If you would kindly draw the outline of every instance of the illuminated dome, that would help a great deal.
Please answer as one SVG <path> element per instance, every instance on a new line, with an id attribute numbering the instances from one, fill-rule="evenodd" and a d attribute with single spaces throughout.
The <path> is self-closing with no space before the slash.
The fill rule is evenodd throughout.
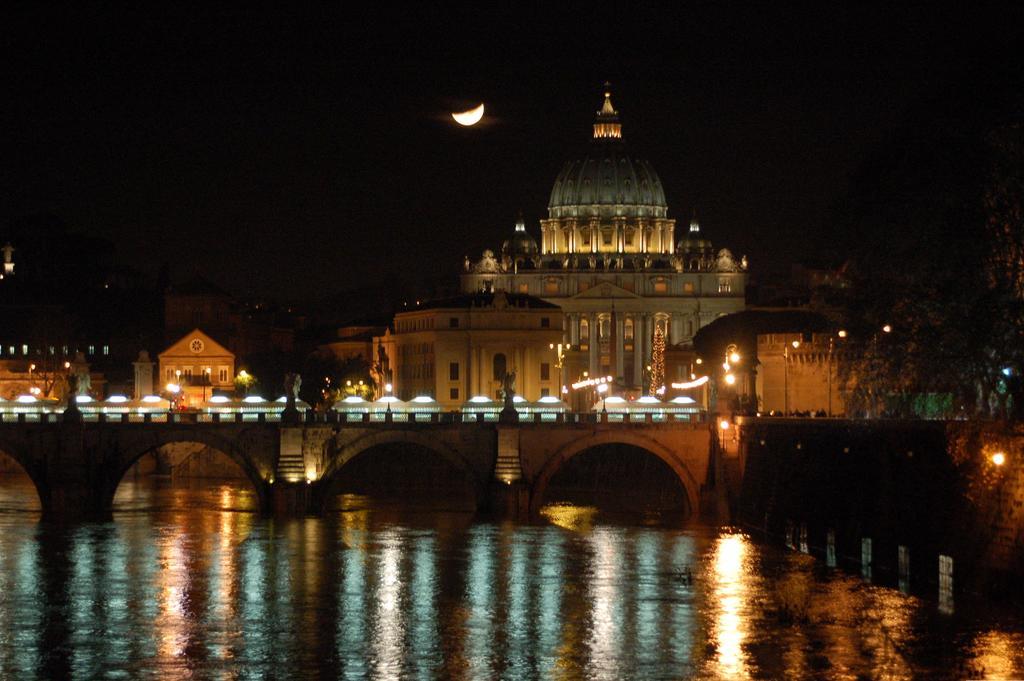
<path id="1" fill-rule="evenodd" d="M 514 234 L 503 243 L 501 251 L 503 256 L 514 257 L 520 256 L 531 257 L 536 256 L 539 252 L 539 247 L 536 241 L 526 230 L 525 223 L 521 215 L 516 222 Z"/>
<path id="2" fill-rule="evenodd" d="M 583 156 L 567 162 L 555 180 L 548 206 L 550 219 L 599 217 L 606 218 L 666 218 L 667 205 L 661 181 L 649 162 L 630 154 L 623 140 L 618 115 L 611 102 L 610 92 L 606 91 L 603 106 L 597 114 L 592 141 Z"/>

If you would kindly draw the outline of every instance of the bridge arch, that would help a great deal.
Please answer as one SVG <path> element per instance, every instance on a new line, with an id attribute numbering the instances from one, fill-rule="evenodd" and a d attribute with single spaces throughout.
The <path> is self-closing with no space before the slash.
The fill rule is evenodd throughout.
<path id="1" fill-rule="evenodd" d="M 18 466 L 31 480 L 41 510 L 45 511 L 49 497 L 49 489 L 46 482 L 45 474 L 31 457 L 26 454 L 19 445 L 6 439 L 0 438 L 0 453 L 15 462 Z"/>
<path id="2" fill-rule="evenodd" d="M 625 445 L 638 448 L 652 454 L 670 467 L 682 485 L 686 495 L 688 510 L 691 515 L 699 509 L 699 485 L 682 459 L 662 444 L 646 436 L 631 432 L 602 431 L 571 441 L 558 449 L 549 457 L 533 481 L 530 497 L 530 515 L 534 518 L 538 516 L 551 480 L 566 462 L 579 454 L 600 445 Z"/>
<path id="3" fill-rule="evenodd" d="M 373 448 L 390 445 L 411 445 L 430 451 L 444 460 L 458 470 L 466 474 L 472 485 L 475 505 L 478 509 L 483 504 L 486 487 L 486 481 L 468 458 L 440 438 L 412 430 L 389 430 L 370 432 L 349 442 L 338 443 L 334 440 L 328 442 L 328 449 L 325 453 L 325 466 L 319 482 L 315 504 L 321 512 L 326 510 L 331 499 L 336 493 L 341 474 L 346 465 L 357 457 Z"/>
<path id="4" fill-rule="evenodd" d="M 153 436 L 130 442 L 120 448 L 103 477 L 102 501 L 105 509 L 111 509 L 117 490 L 130 468 L 146 455 L 165 445 L 180 443 L 193 443 L 206 446 L 226 456 L 238 466 L 257 495 L 260 511 L 269 509 L 269 497 L 265 479 L 265 473 L 261 471 L 254 459 L 238 442 L 239 438 L 227 437 L 203 428 L 193 428 L 178 430 L 158 430 Z"/>

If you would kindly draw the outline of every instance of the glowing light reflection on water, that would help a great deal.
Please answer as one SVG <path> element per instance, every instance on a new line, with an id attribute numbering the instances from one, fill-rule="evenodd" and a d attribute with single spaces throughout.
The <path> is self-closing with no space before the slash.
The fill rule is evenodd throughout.
<path id="1" fill-rule="evenodd" d="M 324 519 L 266 519 L 245 511 L 252 492 L 215 483 L 211 488 L 132 489 L 114 522 L 62 530 L 42 525 L 16 501 L 0 517 L 0 677 L 263 678 L 267 677 L 396 678 L 778 678 L 787 676 L 911 678 L 944 675 L 1005 678 L 1024 675 L 1024 629 L 1014 612 L 974 610 L 961 599 L 953 616 L 939 615 L 936 603 L 824 568 L 810 558 L 758 545 L 744 534 L 701 525 L 647 526 L 604 516 L 593 509 L 561 505 L 538 524 L 494 523 L 461 514 L 399 511 L 366 503 Z M 783 623 L 776 613 L 780 584 L 787 579 L 808 595 L 805 619 Z"/>

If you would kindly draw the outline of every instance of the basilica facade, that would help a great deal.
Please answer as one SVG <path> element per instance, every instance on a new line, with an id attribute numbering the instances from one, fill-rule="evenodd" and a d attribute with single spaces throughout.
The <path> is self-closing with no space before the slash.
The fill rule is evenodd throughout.
<path id="1" fill-rule="evenodd" d="M 521 218 L 497 252 L 487 249 L 475 263 L 466 257 L 460 284 L 464 293 L 504 291 L 535 296 L 561 308 L 565 374 L 568 383 L 584 375 L 613 376 L 622 387 L 639 391 L 645 383 L 656 329 L 660 328 L 670 352 L 686 352 L 699 328 L 721 316 L 745 309 L 746 258 L 736 259 L 728 249 L 715 250 L 694 218 L 680 237 L 669 211 L 662 183 L 649 162 L 631 153 L 624 140 L 619 116 L 607 90 L 586 151 L 566 163 L 555 179 L 548 205 L 548 218 L 540 222 L 540 241 L 531 236 Z M 678 379 L 687 371 L 680 365 Z"/>

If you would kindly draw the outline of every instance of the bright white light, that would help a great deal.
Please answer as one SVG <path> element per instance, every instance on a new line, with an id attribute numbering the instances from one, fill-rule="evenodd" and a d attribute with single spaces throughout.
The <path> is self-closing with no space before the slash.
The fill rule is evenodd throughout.
<path id="1" fill-rule="evenodd" d="M 37 398 L 31 395 L 19 395 L 16 399 L 17 402 L 22 403 L 35 403 L 38 401 Z"/>
<path id="2" fill-rule="evenodd" d="M 226 396 L 222 395 L 218 395 L 210 398 L 209 403 L 221 404 L 229 402 L 231 400 Z"/>
<path id="3" fill-rule="evenodd" d="M 729 361 L 734 364 L 738 363 L 740 361 L 741 357 L 739 353 L 734 351 L 729 356 Z"/>
<path id="4" fill-rule="evenodd" d="M 128 399 L 125 395 L 115 394 L 117 395 L 112 395 L 108 397 L 106 401 L 110 403 L 124 403 L 128 401 Z"/>
<path id="5" fill-rule="evenodd" d="M 78 395 L 75 399 L 76 403 L 89 403 L 93 401 L 93 397 L 86 395 Z"/>
<path id="6" fill-rule="evenodd" d="M 1002 452 L 997 452 L 992 455 L 991 459 L 993 463 L 997 466 L 1002 466 L 1006 460 L 1006 455 Z"/>
<path id="7" fill-rule="evenodd" d="M 726 375 L 724 379 L 727 384 L 731 385 L 735 384 L 736 380 L 736 379 L 735 375 L 730 373 Z"/>
<path id="8" fill-rule="evenodd" d="M 356 396 L 346 396 L 341 402 L 351 404 L 356 403 L 363 403 L 366 401 L 362 397 Z"/>
<path id="9" fill-rule="evenodd" d="M 892 331 L 892 327 L 890 324 L 886 324 L 882 327 L 882 331 L 885 333 L 889 333 Z"/>
<path id="10" fill-rule="evenodd" d="M 254 396 L 248 396 L 243 399 L 243 402 L 248 403 L 261 403 L 266 402 L 264 398 L 260 396 L 252 395 Z"/>
<path id="11" fill-rule="evenodd" d="M 607 392 L 608 390 L 608 384 L 606 383 L 602 383 L 597 386 L 597 391 L 602 394 Z"/>
<path id="12" fill-rule="evenodd" d="M 491 402 L 491 399 L 485 396 L 477 395 L 469 399 L 469 403 L 486 403 Z"/>
<path id="13" fill-rule="evenodd" d="M 720 423 L 720 428 L 723 430 L 728 430 L 730 425 L 728 421 L 723 419 Z"/>
<path id="14" fill-rule="evenodd" d="M 538 401 L 540 403 L 550 404 L 551 403 L 558 403 L 561 401 L 557 397 L 548 395 L 548 396 L 541 397 Z"/>
<path id="15" fill-rule="evenodd" d="M 627 400 L 620 396 L 609 396 L 605 401 L 606 403 L 615 404 L 623 404 L 627 402 Z"/>
<path id="16" fill-rule="evenodd" d="M 642 396 L 636 400 L 637 403 L 644 404 L 659 404 L 662 402 L 654 396 Z"/>
<path id="17" fill-rule="evenodd" d="M 387 395 L 383 397 L 376 401 L 381 402 L 390 403 L 401 402 L 397 397 L 391 395 Z"/>
<path id="18" fill-rule="evenodd" d="M 709 381 L 709 376 L 703 376 L 692 381 L 680 383 L 671 383 L 671 388 L 678 390 L 686 390 L 702 386 Z"/>
<path id="19" fill-rule="evenodd" d="M 147 395 L 142 398 L 142 402 L 147 403 L 157 403 L 162 401 L 161 397 L 154 395 Z"/>
<path id="20" fill-rule="evenodd" d="M 523 403 L 528 401 L 523 397 L 519 395 L 514 395 L 513 398 L 513 403 Z"/>
<path id="21" fill-rule="evenodd" d="M 391 383 L 387 383 L 386 385 L 385 383 L 385 391 L 389 393 L 393 391 L 393 386 Z"/>
<path id="22" fill-rule="evenodd" d="M 421 395 L 413 398 L 412 401 L 414 403 L 433 403 L 435 400 L 429 396 Z"/>
<path id="23" fill-rule="evenodd" d="M 846 338 L 848 334 L 847 335 L 847 331 L 843 330 L 839 330 L 837 334 L 839 338 Z"/>
<path id="24" fill-rule="evenodd" d="M 695 400 L 689 397 L 684 396 L 680 396 L 671 400 L 672 403 L 677 404 L 694 404 Z"/>
<path id="25" fill-rule="evenodd" d="M 165 387 L 166 391 L 172 393 L 176 393 L 180 392 L 180 385 L 173 383 L 167 383 Z"/>
<path id="26" fill-rule="evenodd" d="M 281 396 L 275 400 L 275 402 L 280 403 L 286 403 L 287 401 L 287 397 L 285 396 Z"/>

